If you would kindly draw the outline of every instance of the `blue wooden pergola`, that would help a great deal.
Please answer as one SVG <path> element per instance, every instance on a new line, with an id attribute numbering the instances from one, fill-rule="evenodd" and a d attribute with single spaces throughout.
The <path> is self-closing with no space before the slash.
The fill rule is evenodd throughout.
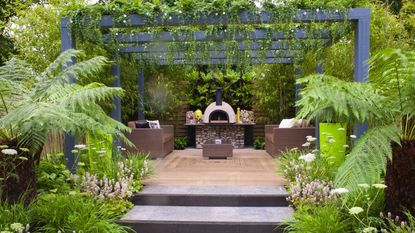
<path id="1" fill-rule="evenodd" d="M 207 31 L 194 31 L 178 35 L 166 30 L 160 33 L 144 32 L 120 34 L 115 34 L 119 53 L 130 54 L 135 54 L 135 58 L 142 61 L 150 60 L 160 65 L 207 65 L 232 64 L 240 59 L 240 53 L 230 57 L 225 52 L 235 48 L 230 48 L 224 41 L 233 41 L 237 43 L 237 48 L 247 57 L 243 61 L 245 65 L 260 64 L 293 64 L 298 56 L 299 49 L 303 46 L 302 39 L 313 39 L 319 41 L 319 46 L 328 46 L 332 41 L 331 35 L 323 30 L 310 32 L 305 29 L 295 29 L 290 33 L 277 31 L 270 33 L 261 29 L 254 30 L 248 33 L 229 33 L 225 29 L 212 36 Z M 353 8 L 346 11 L 341 11 L 333 9 L 313 10 L 297 10 L 292 17 L 292 23 L 332 22 L 349 21 L 353 23 L 354 32 L 354 81 L 359 82 L 366 82 L 368 77 L 368 68 L 370 33 L 370 8 Z M 185 19 L 179 14 L 159 15 L 154 18 L 144 15 L 133 14 L 127 16 L 126 21 L 116 22 L 112 16 L 104 15 L 98 25 L 102 28 L 140 28 L 186 26 L 221 25 L 235 24 L 227 13 L 217 14 L 203 15 L 193 19 Z M 239 14 L 239 24 L 248 24 L 253 25 L 272 24 L 279 17 L 274 13 L 265 11 L 257 13 L 246 11 Z M 195 53 L 192 59 L 187 59 L 186 48 L 178 48 L 171 50 L 169 43 L 188 41 L 214 42 L 220 45 L 200 48 L 208 53 L 208 59 L 200 52 Z M 61 18 L 61 31 L 62 51 L 76 48 L 76 35 L 70 33 L 70 18 Z M 138 119 L 144 119 L 144 113 L 142 96 L 144 95 L 144 70 L 141 66 L 138 73 L 138 89 L 140 96 L 138 103 Z M 68 167 L 73 168 L 74 160 L 71 151 L 75 144 L 75 138 L 69 135 L 65 135 L 65 154 L 68 159 Z M 120 60 L 115 58 L 115 63 L 111 68 L 111 73 L 115 78 L 113 87 L 120 87 Z M 114 119 L 121 121 L 121 101 L 118 97 L 114 102 L 115 107 L 111 114 Z M 264 55 L 259 55 L 263 40 L 271 41 Z M 360 135 L 366 131 L 366 125 L 355 125 L 355 134 Z M 167 52 L 175 54 L 170 60 L 166 58 Z M 323 72 L 322 67 L 318 65 L 317 72 Z M 295 75 L 301 75 L 301 71 L 297 69 Z M 291 39 L 295 43 L 288 43 Z M 111 39 L 110 35 L 106 36 Z"/>

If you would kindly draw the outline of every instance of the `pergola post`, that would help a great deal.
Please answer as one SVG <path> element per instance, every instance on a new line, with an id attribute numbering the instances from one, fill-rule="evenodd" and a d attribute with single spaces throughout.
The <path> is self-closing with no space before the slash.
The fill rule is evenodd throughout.
<path id="1" fill-rule="evenodd" d="M 120 74 L 121 73 L 120 66 L 120 62 L 119 58 L 116 58 L 115 61 L 116 63 L 111 66 L 110 72 L 111 76 L 115 77 L 115 78 L 112 84 L 112 87 L 121 87 L 121 83 Z M 121 98 L 116 96 L 113 100 L 114 107 L 111 112 L 111 117 L 116 120 L 120 122 L 122 121 L 121 106 Z M 115 145 L 119 147 L 122 146 L 122 141 L 118 138 L 114 138 L 113 141 Z"/>
<path id="2" fill-rule="evenodd" d="M 370 54 L 370 9 L 364 9 L 369 12 L 367 12 L 361 16 L 357 19 L 355 24 L 354 53 L 354 82 L 367 82 L 368 80 L 369 67 L 368 66 L 368 61 Z M 366 132 L 368 128 L 367 124 L 355 124 L 354 129 L 354 134 L 358 137 L 362 136 Z"/>
<path id="3" fill-rule="evenodd" d="M 320 129 L 319 120 L 320 119 L 316 118 L 315 123 L 316 126 L 315 127 L 316 146 L 316 149 L 319 150 L 320 148 Z M 324 73 L 323 65 L 319 62 L 317 65 L 316 70 L 316 72 L 320 74 Z"/>
<path id="4" fill-rule="evenodd" d="M 63 52 L 70 49 L 75 49 L 76 45 L 74 35 L 70 33 L 68 26 L 70 22 L 68 18 L 62 18 L 61 21 L 61 51 Z M 66 166 L 72 173 L 76 169 L 75 158 L 72 152 L 74 148 L 75 144 L 75 137 L 72 135 L 65 133 L 64 136 L 64 154 L 67 160 Z M 72 61 L 67 64 L 67 68 L 75 64 L 75 58 L 73 58 Z M 71 78 L 69 82 L 74 83 L 77 81 L 73 78 Z"/>
<path id="5" fill-rule="evenodd" d="M 144 110 L 144 70 L 143 68 L 139 68 L 138 73 L 138 80 L 137 78 L 139 96 L 138 99 L 138 120 L 143 120 L 145 119 Z"/>
<path id="6" fill-rule="evenodd" d="M 295 101 L 297 102 L 300 98 L 299 93 L 300 95 L 301 88 L 301 84 L 297 83 L 295 85 Z M 302 75 L 302 71 L 299 67 L 295 68 L 295 75 L 296 79 L 300 78 Z M 295 107 L 295 112 L 297 115 L 298 109 L 298 107 Z"/>

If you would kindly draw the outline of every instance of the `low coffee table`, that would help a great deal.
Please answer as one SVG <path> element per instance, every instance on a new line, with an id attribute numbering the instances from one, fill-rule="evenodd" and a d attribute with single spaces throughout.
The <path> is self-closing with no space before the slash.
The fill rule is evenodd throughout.
<path id="1" fill-rule="evenodd" d="M 223 158 L 232 159 L 233 153 L 233 145 L 229 142 L 224 141 L 220 144 L 216 144 L 213 142 L 208 142 L 202 145 L 202 150 L 203 158 L 206 159 L 210 159 Z"/>

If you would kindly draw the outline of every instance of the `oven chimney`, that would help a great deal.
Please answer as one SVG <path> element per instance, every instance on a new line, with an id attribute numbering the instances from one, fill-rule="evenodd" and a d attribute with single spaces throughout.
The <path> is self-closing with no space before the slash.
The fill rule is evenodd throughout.
<path id="1" fill-rule="evenodd" d="M 216 87 L 216 104 L 217 106 L 221 106 L 222 104 L 222 87 Z"/>

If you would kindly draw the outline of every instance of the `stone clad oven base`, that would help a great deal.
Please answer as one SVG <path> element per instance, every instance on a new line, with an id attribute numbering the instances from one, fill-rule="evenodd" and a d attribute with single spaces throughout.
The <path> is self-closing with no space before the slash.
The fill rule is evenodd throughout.
<path id="1" fill-rule="evenodd" d="M 232 125 L 222 125 L 218 126 L 210 125 L 205 125 L 196 127 L 196 148 L 202 148 L 203 144 L 210 142 L 216 139 L 222 139 L 222 141 L 230 141 L 235 149 L 244 148 L 244 126 Z"/>

